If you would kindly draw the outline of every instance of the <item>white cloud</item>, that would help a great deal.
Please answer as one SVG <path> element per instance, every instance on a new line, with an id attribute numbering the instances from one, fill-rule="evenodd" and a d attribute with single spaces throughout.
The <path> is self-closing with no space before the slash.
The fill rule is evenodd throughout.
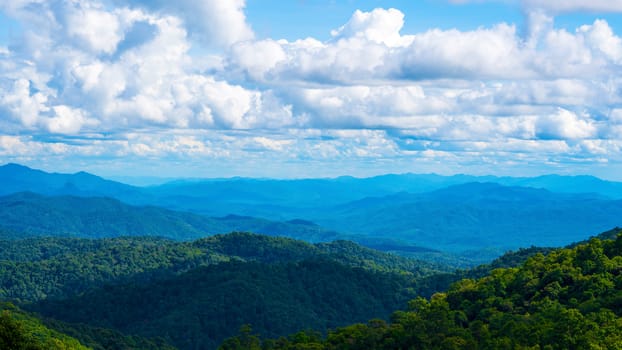
<path id="1" fill-rule="evenodd" d="M 50 73 L 33 72 L 8 64 L 4 75 L 15 80 L 6 85 L 0 102 L 23 126 L 32 130 L 39 128 L 56 133 L 74 134 L 80 131 L 109 131 L 127 128 L 140 128 L 146 125 L 180 128 L 227 128 L 278 127 L 292 123 L 291 108 L 286 104 L 280 104 L 275 96 L 268 91 L 254 91 L 202 73 L 188 52 L 191 45 L 183 22 L 177 17 L 127 8 L 105 8 L 100 2 L 82 0 L 65 3 L 33 4 L 14 10 L 20 18 L 34 18 L 48 24 L 47 31 L 25 25 L 24 42 L 13 55 L 28 59 L 32 66 Z M 137 26 L 149 32 L 138 37 L 133 32 Z M 42 7 L 46 10 L 28 14 L 28 8 Z M 243 4 L 218 5 L 215 1 L 211 6 L 236 6 L 239 11 Z"/>
<path id="2" fill-rule="evenodd" d="M 84 111 L 63 105 L 58 105 L 53 107 L 54 114 L 52 118 L 48 119 L 46 123 L 49 131 L 53 133 L 68 134 L 76 134 L 86 125 L 95 126 L 99 124 L 97 121 L 89 118 Z"/>
<path id="3" fill-rule="evenodd" d="M 536 126 L 537 128 L 537 135 L 546 139 L 550 138 L 567 139 L 580 139 L 596 137 L 597 129 L 593 121 L 589 120 L 589 116 L 580 116 L 570 111 L 562 109 L 559 109 L 555 114 L 543 116 L 538 118 Z"/>
<path id="4" fill-rule="evenodd" d="M 357 10 L 346 24 L 338 29 L 331 32 L 332 36 L 337 39 L 351 38 L 355 37 L 364 38 L 369 41 L 385 45 L 389 47 L 394 47 L 405 46 L 409 44 L 412 38 L 400 36 L 400 31 L 404 24 L 404 14 L 399 10 L 392 8 L 388 10 L 377 8 L 369 12 L 364 12 Z"/>
<path id="5" fill-rule="evenodd" d="M 0 91 L 0 102 L 11 114 L 13 118 L 18 120 L 23 126 L 29 129 L 34 128 L 38 122 L 40 113 L 48 111 L 47 102 L 47 96 L 41 92 L 31 93 L 31 85 L 29 81 L 24 79 L 19 79 L 14 81 L 11 89 L 7 91 Z"/>
<path id="6" fill-rule="evenodd" d="M 622 12 L 622 3 L 618 0 L 522 0 L 524 5 L 530 8 L 539 8 L 551 11 L 556 13 L 567 12 L 594 11 L 592 12 Z"/>
<path id="7" fill-rule="evenodd" d="M 514 26 L 502 23 L 489 28 L 480 28 L 468 31 L 431 29 L 422 33 L 411 35 L 401 35 L 400 30 L 403 24 L 403 14 L 397 10 L 376 9 L 370 12 L 357 11 L 346 25 L 333 32 L 334 39 L 325 43 L 310 39 L 291 42 L 266 40 L 239 44 L 234 47 L 227 68 L 230 72 L 245 72 L 251 80 L 263 83 L 280 83 L 294 81 L 315 82 L 325 84 L 367 84 L 371 81 L 446 79 L 531 79 L 590 78 L 594 76 L 609 75 L 618 69 L 622 50 L 621 38 L 614 34 L 607 22 L 598 19 L 591 25 L 582 26 L 574 33 L 554 28 L 552 18 L 544 12 L 531 12 L 528 38 L 523 38 Z"/>
<path id="8" fill-rule="evenodd" d="M 606 21 L 602 20 L 596 20 L 593 25 L 587 25 L 581 26 L 578 30 L 578 32 L 583 34 L 587 43 L 594 51 L 602 53 L 606 58 L 617 64 L 622 64 L 622 39 L 614 34 L 613 31 Z"/>
<path id="9" fill-rule="evenodd" d="M 90 6 L 86 3 L 78 8 L 70 8 L 66 15 L 66 28 L 69 36 L 78 38 L 83 41 L 92 49 L 96 52 L 103 52 L 109 54 L 113 53 L 116 49 L 117 45 L 122 39 L 122 34 L 118 17 L 96 6 Z"/>
<path id="10" fill-rule="evenodd" d="M 546 10 L 552 13 L 587 12 L 608 12 L 613 13 L 622 12 L 622 3 L 618 0 L 447 0 L 451 3 L 458 4 L 474 3 L 495 2 L 519 3 L 521 4 L 530 11 L 535 9 Z"/>
<path id="11" fill-rule="evenodd" d="M 18 40 L 0 50 L 0 156 L 31 157 L 52 152 L 57 157 L 116 157 L 231 160 L 254 162 L 263 167 L 263 156 L 283 161 L 342 162 L 371 161 L 380 169 L 382 160 L 423 159 L 430 164 L 495 164 L 511 158 L 515 162 L 600 161 L 609 157 L 620 157 L 622 69 L 622 39 L 604 19 L 578 27 L 576 31 L 555 29 L 551 7 L 532 12 L 529 34 L 524 38 L 514 25 L 502 23 L 469 31 L 432 29 L 417 33 L 401 33 L 405 15 L 397 9 L 358 11 L 325 42 L 312 38 L 291 41 L 266 39 L 255 40 L 243 13 L 245 1 L 165 2 L 80 0 L 76 1 L 32 1 L 0 2 L 3 11 L 20 21 L 23 27 Z M 211 47 L 209 55 L 191 49 L 198 42 Z M 53 141 L 40 141 L 26 135 L 48 134 Z"/>
<path id="12" fill-rule="evenodd" d="M 244 12 L 245 0 L 205 0 L 201 1 L 185 0 L 170 1 L 166 0 L 117 0 L 118 3 L 123 5 L 128 4 L 143 7 L 150 10 L 159 11 L 177 16 L 183 19 L 192 37 L 203 44 L 210 46 L 228 46 L 234 43 L 252 39 L 255 35 L 246 20 Z"/>
<path id="13" fill-rule="evenodd" d="M 399 77 L 416 79 L 435 78 L 471 78 L 502 77 L 506 78 L 523 77 L 531 73 L 524 64 L 526 52 L 521 50 L 515 27 L 504 24 L 500 24 L 490 29 L 478 29 L 474 31 L 466 32 L 455 30 L 431 30 L 421 34 L 415 35 L 412 42 L 396 59 L 399 64 L 394 74 Z"/>
<path id="14" fill-rule="evenodd" d="M 280 44 L 272 40 L 263 40 L 261 41 L 249 42 L 249 41 L 236 44 L 231 48 L 230 59 L 230 65 L 234 67 L 241 67 L 248 76 L 253 80 L 262 81 L 268 77 L 264 76 L 278 65 L 277 64 L 286 59 L 286 55 L 284 50 Z"/>

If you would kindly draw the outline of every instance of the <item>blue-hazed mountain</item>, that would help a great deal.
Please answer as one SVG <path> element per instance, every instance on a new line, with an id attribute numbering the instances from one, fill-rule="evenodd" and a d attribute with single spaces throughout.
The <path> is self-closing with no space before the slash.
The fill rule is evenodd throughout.
<path id="1" fill-rule="evenodd" d="M 622 183 L 606 181 L 587 176 L 546 176 L 527 178 L 458 175 L 446 176 L 423 174 L 388 175 L 362 179 L 349 177 L 330 179 L 280 180 L 239 178 L 172 182 L 161 186 L 135 187 L 106 180 L 84 173 L 72 174 L 50 174 L 16 165 L 0 166 L 0 193 L 22 190 L 51 194 L 68 193 L 77 196 L 109 196 L 134 205 L 149 205 L 221 218 L 218 224 L 237 230 L 252 230 L 264 233 L 278 233 L 305 240 L 318 241 L 337 238 L 331 230 L 342 233 L 341 237 L 372 245 L 379 241 L 390 250 L 399 246 L 412 245 L 451 251 L 469 251 L 485 260 L 493 258 L 506 250 L 534 244 L 549 246 L 562 245 L 583 239 L 583 232 L 602 231 L 609 227 L 621 225 L 620 199 L 622 195 Z M 288 234 L 290 224 L 300 228 L 301 235 Z M 310 220 L 328 229 L 306 224 Z M 265 220 L 286 221 L 274 224 Z M 262 219 L 261 230 L 256 229 Z"/>
<path id="2" fill-rule="evenodd" d="M 584 239 L 584 232 L 604 231 L 609 227 L 619 226 L 622 219 L 622 200 L 610 200 L 599 195 L 585 194 L 562 194 L 540 189 L 504 186 L 492 183 L 468 183 L 420 194 L 401 193 L 388 196 L 369 198 L 334 207 L 329 210 L 316 212 L 312 219 L 325 227 L 340 229 L 348 228 L 348 232 L 376 236 L 387 236 L 443 250 L 474 250 L 490 247 L 497 247 L 504 250 L 533 245 L 546 246 L 560 246 Z"/>
<path id="3" fill-rule="evenodd" d="M 125 204 L 115 199 L 102 197 L 46 196 L 29 192 L 23 192 L 0 197 L 0 237 L 13 238 L 40 236 L 56 236 L 94 238 L 129 236 L 156 236 L 182 240 L 194 239 L 214 234 L 236 231 L 249 231 L 268 234 L 295 237 L 304 237 L 310 241 L 325 241 L 337 238 L 339 233 L 330 231 L 312 223 L 303 221 L 278 222 L 262 219 L 232 215 L 224 217 L 212 218 L 186 212 L 180 212 L 152 206 L 133 206 Z"/>
<path id="4" fill-rule="evenodd" d="M 363 199 L 369 197 L 379 197 L 402 193 L 423 193 L 438 190 L 450 186 L 476 182 L 490 182 L 512 187 L 516 186 L 548 190 L 555 193 L 587 193 L 609 199 L 622 199 L 622 183 L 602 180 L 591 176 L 568 176 L 550 175 L 531 178 L 459 175 L 447 176 L 431 174 L 391 174 L 368 178 L 341 177 L 332 179 L 312 179 L 288 180 L 231 178 L 233 179 L 182 181 L 177 181 L 149 188 L 150 193 L 157 198 L 159 204 L 173 208 L 190 210 L 212 215 L 225 215 L 229 213 L 278 219 L 297 217 L 303 217 L 313 208 L 333 206 Z M 212 204 L 218 202 L 218 207 Z"/>
<path id="5" fill-rule="evenodd" d="M 342 177 L 330 179 L 310 179 L 288 180 L 236 178 L 174 181 L 163 185 L 146 187 L 136 187 L 109 180 L 83 172 L 72 174 L 48 173 L 15 164 L 0 165 L 0 194 L 28 191 L 51 195 L 103 196 L 116 198 L 131 204 L 156 205 L 174 209 L 188 210 L 214 216 L 224 216 L 230 214 L 254 216 L 262 216 L 268 218 L 293 218 L 298 213 L 304 213 L 310 208 L 332 206 L 371 197 L 385 196 L 402 192 L 413 193 L 424 193 L 454 185 L 475 182 L 491 182 L 505 185 L 547 189 L 553 192 L 566 193 L 593 193 L 613 199 L 622 199 L 622 183 L 602 180 L 591 176 L 567 176 L 551 175 L 529 178 L 461 175 L 445 176 L 433 174 L 391 174 L 367 178 Z"/>
<path id="6" fill-rule="evenodd" d="M 7 164 L 0 167 L 0 195 L 4 195 L 21 192 L 31 192 L 48 195 L 70 195 L 86 197 L 96 196 L 111 197 L 116 198 L 131 203 L 145 203 L 151 200 L 150 196 L 140 188 L 105 179 L 89 173 L 83 172 L 72 174 L 50 173 L 16 164 Z"/>
<path id="7" fill-rule="evenodd" d="M 565 193 L 592 193 L 597 194 L 614 199 L 622 199 L 622 183 L 618 182 L 606 181 L 593 176 L 582 175 L 577 176 L 545 175 L 536 177 L 528 178 L 503 177 L 496 179 L 491 179 L 485 180 L 509 186 L 516 186 L 547 189 L 552 192 Z"/>

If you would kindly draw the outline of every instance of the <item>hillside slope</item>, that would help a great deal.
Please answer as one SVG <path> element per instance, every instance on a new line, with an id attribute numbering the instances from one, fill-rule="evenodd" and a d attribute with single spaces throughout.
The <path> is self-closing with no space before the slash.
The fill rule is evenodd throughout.
<path id="1" fill-rule="evenodd" d="M 456 283 L 445 293 L 437 293 L 429 299 L 418 298 L 410 302 L 408 311 L 394 312 L 391 323 L 375 320 L 331 331 L 325 339 L 303 332 L 285 339 L 263 341 L 263 349 L 405 349 L 410 348 L 435 349 L 617 349 L 622 343 L 622 234 L 614 240 L 601 240 L 596 238 L 572 248 L 554 250 L 547 255 L 536 254 L 518 268 L 500 268 L 477 280 L 465 279 Z M 248 331 L 223 343 L 221 350 L 241 348 L 257 350 L 262 343 L 259 338 Z"/>
<path id="2" fill-rule="evenodd" d="M 13 305 L 8 303 L 0 303 L 0 349 L 15 350 L 86 350 L 90 349 L 83 345 L 77 340 L 66 335 L 48 328 L 37 319 L 28 315 Z"/>
<path id="3" fill-rule="evenodd" d="M 246 231 L 299 238 L 311 241 L 328 241 L 341 237 L 337 232 L 328 230 L 309 222 L 302 221 L 278 222 L 256 218 L 232 215 L 224 217 L 212 218 L 186 212 L 175 211 L 152 206 L 135 206 L 126 204 L 115 199 L 103 197 L 48 196 L 27 192 L 22 192 L 0 197 L 0 238 L 18 238 L 44 236 L 94 238 L 107 238 L 123 236 L 153 236 L 164 237 L 180 240 L 191 240 L 215 234 L 236 231 Z"/>
<path id="4" fill-rule="evenodd" d="M 426 276 L 440 270 L 436 265 L 379 252 L 348 242 L 339 241 L 331 243 L 311 244 L 291 239 L 244 233 L 233 233 L 225 235 L 218 235 L 190 242 L 176 242 L 160 238 L 132 237 L 94 240 L 70 238 L 47 238 L 10 241 L 0 241 L 0 299 L 35 301 L 50 298 L 67 298 L 88 290 L 108 284 L 141 283 L 174 276 L 198 267 L 233 261 L 268 263 L 296 263 L 304 260 L 327 259 L 351 267 L 358 267 L 373 271 L 405 274 L 411 278 Z"/>
<path id="5" fill-rule="evenodd" d="M 226 337 L 234 335 L 241 326 L 247 324 L 269 336 L 282 336 L 302 328 L 314 328 L 322 331 L 371 318 L 386 318 L 396 308 L 403 307 L 407 301 L 416 296 L 408 288 L 409 278 L 403 275 L 375 272 L 359 268 L 348 267 L 331 260 L 305 260 L 295 263 L 230 262 L 194 269 L 181 275 L 146 283 L 116 285 L 88 291 L 83 295 L 61 301 L 49 300 L 39 303 L 32 309 L 46 316 L 72 323 L 83 323 L 92 326 L 110 328 L 128 334 L 135 334 L 146 337 L 162 336 L 180 349 L 213 349 Z"/>

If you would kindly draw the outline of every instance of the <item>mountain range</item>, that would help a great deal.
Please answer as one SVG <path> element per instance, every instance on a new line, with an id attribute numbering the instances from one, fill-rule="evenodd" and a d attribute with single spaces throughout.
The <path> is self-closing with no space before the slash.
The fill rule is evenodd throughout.
<path id="1" fill-rule="evenodd" d="M 9 238 L 19 238 L 41 236 L 53 236 L 93 238 L 128 236 L 151 236 L 164 237 L 179 240 L 190 240 L 215 234 L 236 231 L 249 231 L 274 235 L 298 237 L 305 237 L 310 241 L 327 241 L 336 239 L 338 234 L 302 220 L 293 220 L 286 222 L 277 222 L 264 219 L 235 215 L 213 218 L 187 212 L 175 211 L 153 206 L 132 206 L 110 197 L 80 197 L 71 195 L 49 196 L 28 192 L 21 192 L 0 197 L 0 237 Z"/>
<path id="2" fill-rule="evenodd" d="M 533 348 L 542 344 L 554 348 L 610 348 L 620 340 L 619 276 L 622 241 L 616 228 L 586 242 L 587 234 L 621 226 L 622 200 L 617 192 L 620 184 L 589 177 L 544 176 L 537 178 L 509 178 L 404 174 L 362 179 L 350 178 L 295 180 L 233 179 L 178 181 L 151 187 L 130 186 L 86 173 L 52 174 L 9 163 L 0 169 L 0 348 L 55 349 L 236 349 L 449 348 Z M 479 262 L 491 262 L 468 270 L 455 270 L 455 266 L 471 266 Z M 398 255 L 375 250 L 344 239 L 354 240 Z"/>
<path id="3" fill-rule="evenodd" d="M 118 235 L 156 235 L 179 239 L 193 239 L 206 235 L 236 231 L 250 231 L 274 235 L 281 235 L 314 242 L 346 239 L 405 255 L 425 256 L 422 251 L 440 251 L 478 258 L 479 263 L 492 259 L 507 250 L 531 245 L 558 246 L 583 239 L 585 232 L 600 232 L 619 225 L 622 214 L 622 183 L 607 181 L 588 176 L 563 176 L 555 175 L 527 178 L 457 175 L 414 174 L 388 175 L 366 178 L 343 177 L 331 179 L 280 180 L 239 178 L 204 180 L 179 180 L 156 186 L 136 187 L 108 180 L 87 173 L 65 174 L 48 173 L 14 164 L 0 166 L 0 194 L 9 195 L 0 200 L 0 232 L 6 236 L 12 232 L 48 234 L 55 230 L 54 214 L 70 221 L 62 228 L 79 237 L 108 237 Z M 34 192 L 42 196 L 15 193 L 21 191 Z"/>

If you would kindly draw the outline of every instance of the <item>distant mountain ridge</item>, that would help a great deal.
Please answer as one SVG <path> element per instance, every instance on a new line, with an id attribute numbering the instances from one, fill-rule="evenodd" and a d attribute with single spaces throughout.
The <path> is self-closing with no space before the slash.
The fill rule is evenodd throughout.
<path id="1" fill-rule="evenodd" d="M 0 167 L 0 195 L 10 194 L 20 192 L 32 192 L 49 195 L 68 195 L 91 196 L 101 196 L 121 198 L 141 197 L 145 195 L 140 188 L 105 179 L 89 173 L 83 172 L 79 172 L 72 174 L 50 173 L 39 170 L 32 169 L 18 164 L 11 163 Z"/>
<path id="2" fill-rule="evenodd" d="M 276 201 L 282 204 L 302 206 L 307 205 L 316 206 L 315 201 L 320 199 L 330 204 L 343 203 L 370 196 L 381 196 L 400 192 L 421 193 L 441 189 L 449 186 L 474 182 L 489 182 L 509 186 L 540 188 L 559 193 L 593 193 L 612 198 L 622 198 L 622 182 L 609 181 L 586 175 L 573 176 L 549 175 L 534 177 L 510 177 L 459 175 L 446 176 L 434 174 L 389 174 L 366 178 L 357 178 L 348 176 L 320 179 L 295 179 L 289 180 L 244 178 L 175 180 L 161 185 L 144 187 L 133 186 L 110 180 L 82 171 L 73 174 L 49 173 L 13 163 L 0 166 L 0 195 L 28 191 L 52 195 L 61 195 L 104 196 L 117 198 L 130 203 L 138 203 L 169 197 L 192 197 L 196 196 L 242 200 L 248 202 Z"/>
<path id="3" fill-rule="evenodd" d="M 557 246 L 581 240 L 584 232 L 596 232 L 622 225 L 622 183 L 606 181 L 590 176 L 568 176 L 550 175 L 531 178 L 520 178 L 487 176 L 418 174 L 386 175 L 368 178 L 341 177 L 332 179 L 279 180 L 242 178 L 182 181 L 177 181 L 158 186 L 140 187 L 125 185 L 85 173 L 67 174 L 50 174 L 13 164 L 0 167 L 0 194 L 15 191 L 29 191 L 51 195 L 68 195 L 84 197 L 111 197 L 132 205 L 161 207 L 182 212 L 190 212 L 213 218 L 218 216 L 217 225 L 234 230 L 249 230 L 270 234 L 281 234 L 310 241 L 318 241 L 345 238 L 361 242 L 382 241 L 388 247 L 399 245 L 420 247 L 453 252 L 473 251 L 472 255 L 490 259 L 506 250 L 530 245 Z M 11 229 L 0 222 L 0 232 Z M 303 222 L 311 222 L 320 226 L 309 225 Z"/>
<path id="4" fill-rule="evenodd" d="M 421 194 L 401 193 L 380 197 L 370 197 L 357 201 L 337 206 L 310 218 L 322 226 L 339 230 L 347 225 L 350 233 L 377 236 L 389 231 L 393 238 L 416 243 L 421 246 L 432 247 L 442 250 L 465 250 L 486 247 L 498 247 L 505 250 L 534 245 L 543 246 L 561 246 L 584 239 L 583 232 L 600 232 L 619 225 L 622 220 L 622 200 L 613 200 L 592 194 L 553 193 L 547 190 L 524 187 L 511 187 L 494 183 L 465 183 Z"/>
<path id="5" fill-rule="evenodd" d="M 191 240 L 215 234 L 236 231 L 250 231 L 261 233 L 294 237 L 302 236 L 307 237 L 309 241 L 325 241 L 336 239 L 339 234 L 308 222 L 276 222 L 268 220 L 241 216 L 230 216 L 218 218 L 211 218 L 187 212 L 179 212 L 153 206 L 132 206 L 115 199 L 104 197 L 49 196 L 28 192 L 22 192 L 0 197 L 0 238 L 17 238 L 47 236 L 95 238 L 106 238 L 124 236 L 149 236 L 164 237 L 179 240 Z"/>

